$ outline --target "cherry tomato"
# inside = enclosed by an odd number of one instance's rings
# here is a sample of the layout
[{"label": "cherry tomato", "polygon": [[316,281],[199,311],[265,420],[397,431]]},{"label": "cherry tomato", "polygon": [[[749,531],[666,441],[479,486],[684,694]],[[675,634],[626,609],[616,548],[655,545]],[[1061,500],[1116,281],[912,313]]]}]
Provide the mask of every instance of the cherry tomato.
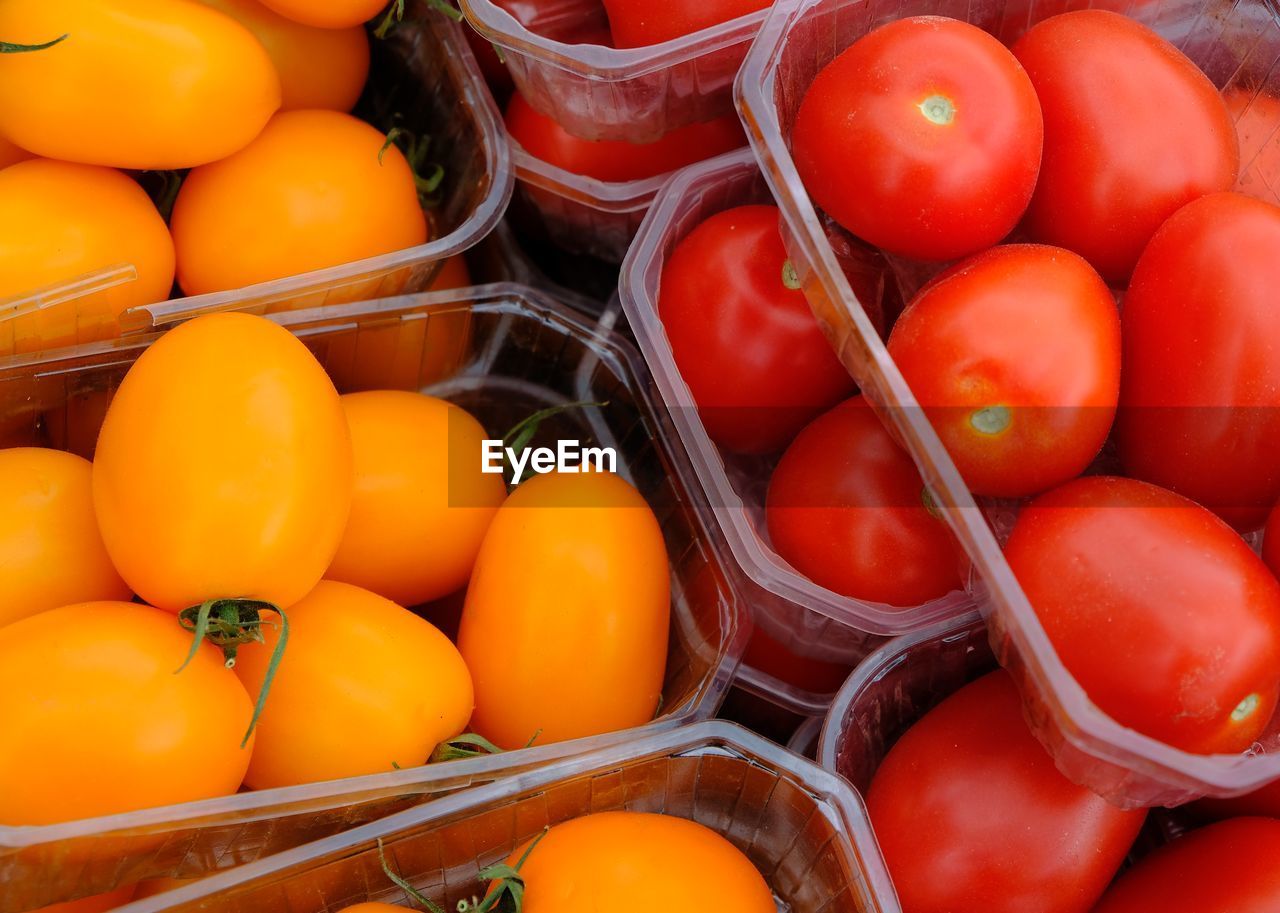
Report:
[{"label": "cherry tomato", "polygon": [[523,747],[533,739],[541,745],[638,726],[651,721],[658,708],[666,666],[670,608],[669,564],[661,529],[650,507],[632,486],[611,473],[549,473],[524,481],[497,512],[483,541],[466,597],[457,643],[475,680],[476,708],[470,727],[505,750]]},{"label": "cherry tomato", "polygon": [[339,29],[357,26],[371,19],[387,7],[387,0],[328,0],[318,3],[313,0],[262,0],[263,4],[285,17],[304,24],[320,28]]},{"label": "cherry tomato", "polygon": [[174,279],[174,246],[166,224],[149,197],[133,179],[114,169],[34,158],[0,171],[0,299],[44,291],[120,266],[134,266],[137,278],[118,287],[82,297],[72,309],[57,306],[20,318],[18,352],[109,338],[118,334],[117,314],[131,307],[168,299]]},{"label": "cherry tomato", "polygon": [[899,607],[914,607],[961,588],[957,545],[947,525],[927,508],[924,482],[911,459],[886,430],[868,403],[860,395],[843,403],[810,424],[783,455],[770,481],[765,514],[772,544],[781,557],[814,582],[849,597]]},{"label": "cherry tomato", "polygon": [[821,71],[807,91],[796,116],[792,142],[798,171],[815,203],[853,234],[894,254],[924,260],[949,260],[972,254],[999,242],[1016,226],[1031,198],[1040,165],[1043,130],[1036,94],[1021,67],[1000,41],[973,25],[944,17],[925,16],[895,21],[866,34]]},{"label": "cherry tomato", "polygon": [[1276,348],[1280,333],[1280,310],[1276,306],[1276,289],[1280,283],[1280,208],[1234,193],[1208,195],[1185,207],[1160,228],[1140,260],[1123,307],[1124,370],[1118,438],[1121,458],[1128,474],[1167,487],[1210,508],[1244,531],[1260,528],[1280,494],[1280,362]]},{"label": "cherry tomato", "polygon": [[0,133],[29,152],[50,158],[128,169],[185,169],[221,159],[246,146],[262,129],[281,102],[280,80],[269,56],[252,33],[233,20],[201,4],[179,0],[131,0],[127,4],[97,0],[7,0],[0,8],[0,34],[13,43],[39,44],[67,35],[59,44],[38,52],[0,55]]},{"label": "cherry tomato", "polygon": [[30,153],[20,148],[0,135],[0,170],[33,157]]},{"label": "cherry tomato", "polygon": [[1262,555],[1264,560],[1275,575],[1280,578],[1280,504],[1272,512],[1268,520],[1264,535]]},{"label": "cherry tomato", "polygon": [[41,908],[33,913],[103,913],[124,905],[134,898],[138,885],[126,885],[113,891],[71,901],[49,905]]},{"label": "cherry tomato", "polygon": [[254,34],[268,52],[281,80],[282,110],[325,109],[346,112],[354,107],[362,92],[368,76],[370,61],[369,39],[365,30],[358,25],[347,28],[313,28],[279,15],[257,0],[199,0],[204,4],[229,15]]},{"label": "cherry tomato", "polygon": [[604,0],[614,46],[620,48],[642,47],[658,44],[708,29],[716,25],[746,16],[771,5],[772,0],[671,0],[657,5],[650,0]]},{"label": "cherry tomato", "polygon": [[1007,560],[1066,668],[1099,708],[1124,725],[1191,753],[1234,753],[1248,748],[1271,719],[1280,691],[1280,584],[1238,535],[1210,512],[1176,494],[1136,480],[1092,476],[1075,481],[1042,496],[1021,512],[1006,548]]},{"label": "cherry tomato", "polygon": [[743,206],[713,215],[684,238],[670,254],[663,272],[658,311],[682,376],[698,405],[700,416],[711,438],[726,449],[748,453],[768,453],[785,446],[809,420],[853,393],[855,386],[820,329],[801,290],[787,286],[785,272],[788,260],[779,230],[780,211],[774,206]]},{"label": "cherry tomato", "polygon": [[1081,257],[1061,249],[1035,245],[1009,245],[987,251],[961,263],[924,288],[895,325],[888,343],[889,351],[971,489],[981,495],[1019,497],[1038,493],[1080,475],[1098,454],[1110,431],[1119,397],[1121,354],[1120,322],[1114,299],[1103,281]]},{"label": "cherry tomato", "polygon": [[176,675],[191,647],[191,637],[170,613],[133,603],[99,602],[53,609],[0,628],[0,713],[6,724],[0,728],[0,780],[21,786],[0,791],[0,825],[43,825],[233,794],[242,782],[253,744],[240,748],[253,711],[248,695],[213,645],[202,645],[190,663]]},{"label": "cherry tomato", "polygon": [[877,770],[867,794],[868,812],[905,913],[1088,913],[1123,862],[1144,821],[1146,811],[1122,811],[1065,778],[1025,724],[1017,688],[1006,672],[996,671],[962,688],[918,721],[896,743]]},{"label": "cherry tomato", "polygon": [[1095,909],[1095,913],[1270,913],[1280,909],[1280,868],[1274,863],[1280,852],[1280,821],[1267,818],[1243,818],[1216,824],[1191,833],[1156,851],[1122,876]]},{"label": "cherry tomato", "polygon": [[341,401],[351,430],[355,480],[350,519],[327,578],[366,588],[402,605],[414,606],[443,597],[463,587],[469,578],[486,531],[507,493],[502,475],[482,473],[485,430],[468,412],[441,400],[411,392],[374,391],[344,395]]},{"label": "cherry tomato", "polygon": [[1206,76],[1183,54],[1149,28],[1125,16],[1104,10],[1077,10],[1046,19],[1027,31],[1012,48],[1033,82],[1044,113],[1045,137],[1041,177],[1024,223],[1035,239],[1080,252],[1108,281],[1125,282],[1147,242],[1165,220],[1185,204],[1204,194],[1231,189],[1236,181],[1239,159],[1236,135],[1224,103]]},{"label": "cherry tomato", "polygon": [[831,694],[839,689],[853,670],[850,664],[824,661],[800,655],[790,650],[757,625],[752,631],[743,659],[744,663],[791,686],[816,694]]},{"label": "cherry tomato", "polygon": [[741,147],[745,141],[740,122],[734,114],[676,129],[653,143],[635,144],[622,141],[592,141],[573,136],[551,118],[537,111],[517,92],[512,97],[506,112],[506,126],[513,140],[532,156],[571,173],[609,182],[625,182],[662,175],[694,163]]},{"label": "cherry tomato", "polygon": [[188,295],[223,291],[348,263],[424,244],[429,234],[411,168],[395,146],[384,147],[385,137],[372,127],[348,115],[331,111],[291,111],[277,115],[255,141],[232,157],[192,171],[178,195],[171,222],[177,253],[179,283]]},{"label": "cherry tomato", "polygon": [[76,603],[94,601],[128,600],[133,595],[110,562],[97,525],[92,498],[92,468],[88,461],[68,453],[36,448],[0,449],[0,569],[0,627],[30,615]]},{"label": "cherry tomato", "polygon": [[94,502],[107,550],[124,579],[150,604],[177,611],[217,598],[252,598],[283,606],[293,605],[313,589],[331,563],[347,521],[353,483],[350,436],[339,397],[320,365],[296,336],[264,318],[235,313],[201,316],[166,333],[133,364],[113,399],[100,434],[94,466]]},{"label": "cherry tomato", "polygon": [[[474,706],[471,677],[456,647],[432,625],[400,606],[370,592],[347,584],[323,581],[306,598],[286,610],[291,632],[256,731],[256,746],[244,781],[250,788],[265,789],[390,771],[424,764],[437,745],[463,732]],[[257,698],[280,633],[277,626],[264,627],[264,643],[242,646],[235,671],[249,693]]]},{"label": "cherry tomato", "polygon": [[[523,913],[559,913],[566,910],[608,910],[612,913],[649,913],[670,908],[675,898],[681,908],[692,910],[722,910],[737,913],[775,913],[777,908],[768,884],[746,856],[724,837],[703,825],[671,815],[616,811],[596,813],[567,821],[551,828],[532,850],[520,871],[524,882]],[[509,856],[508,864],[514,866],[528,850],[528,843]]]}]

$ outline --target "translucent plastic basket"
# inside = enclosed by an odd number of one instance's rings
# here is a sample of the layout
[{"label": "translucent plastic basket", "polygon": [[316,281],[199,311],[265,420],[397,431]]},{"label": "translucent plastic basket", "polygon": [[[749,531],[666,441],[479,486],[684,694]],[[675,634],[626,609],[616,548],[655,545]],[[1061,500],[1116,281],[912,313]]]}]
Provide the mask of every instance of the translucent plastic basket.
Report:
[{"label": "translucent plastic basket", "polygon": [[519,92],[539,111],[553,118],[573,134],[587,139],[651,142],[677,128],[727,114],[732,110],[732,84],[747,50],[763,19],[763,11],[648,48],[618,49],[577,42],[608,27],[604,6],[597,0],[460,0],[461,8],[478,33],[501,48]]},{"label": "translucent plastic basket", "polygon": [[[629,342],[532,290],[512,285],[491,286],[275,315],[306,342],[344,392],[385,388],[422,389],[462,405],[497,435],[541,408],[581,401],[608,402],[605,408],[564,412],[542,426],[535,447],[566,437],[618,449],[618,473],[636,485],[660,519],[672,565],[672,621],[662,715],[647,728],[663,729],[715,715],[749,634],[749,624],[712,546],[704,505],[680,482],[685,455],[666,427],[660,408],[651,398],[644,364]],[[395,812],[444,791],[486,781],[509,767],[540,763],[638,736],[635,731],[512,752],[495,758],[459,761],[339,781],[258,792],[90,820],[35,827],[0,827],[0,913],[16,913],[148,878],[196,876],[256,859]],[[59,357],[33,357],[0,368],[0,446],[18,443],[62,446],[89,455],[109,399],[132,363],[157,336],[150,334],[82,347]]]},{"label": "translucent plastic basket", "polygon": [[[1177,804],[1203,793],[1222,797],[1248,791],[1280,776],[1280,719],[1273,722],[1255,754],[1226,756],[1191,755],[1119,725],[1096,708],[1063,666],[1004,559],[984,512],[969,492],[842,274],[822,222],[798,175],[788,147],[791,129],[805,90],[823,67],[866,31],[891,20],[919,14],[949,15],[976,23],[1008,42],[1040,19],[1083,5],[1059,0],[994,0],[978,4],[953,0],[780,0],[771,12],[743,68],[737,88],[738,104],[751,140],[789,228],[788,247],[808,299],[840,357],[868,395],[889,413],[977,570],[971,589],[987,619],[997,657],[1010,669],[1028,701],[1036,732],[1067,775],[1122,805]],[[1258,92],[1280,97],[1280,10],[1273,0],[1159,0],[1147,3],[1116,0],[1082,4],[1131,14],[1182,48],[1230,98],[1236,120],[1262,118],[1270,102]],[[1280,124],[1253,124],[1253,143],[1245,144],[1240,189],[1276,203],[1280,183]],[[1008,510],[994,520],[1007,528]]]},{"label": "translucent plastic basket", "polygon": [[620,810],[667,814],[694,820],[723,835],[747,855],[772,887],[780,911],[788,913],[900,913],[860,798],[843,780],[807,761],[732,724],[716,721],[655,734],[442,799],[348,832],[121,908],[121,913],[254,911],[260,913],[334,913],[348,905],[369,901],[408,904],[408,897],[388,880],[378,859],[379,838],[391,869],[444,909],[485,891],[479,869],[501,861],[544,828],[591,813]]},{"label": "translucent plastic basket", "polygon": [[[619,285],[622,304],[661,394],[684,441],[741,574],[743,592],[752,607],[756,625],[792,653],[822,661],[853,664],[882,643],[886,637],[918,629],[974,609],[971,600],[960,590],[919,607],[895,608],[846,597],[813,583],[788,565],[772,548],[765,520],[765,496],[776,457],[738,455],[720,449],[708,436],[690,391],[681,377],[657,309],[661,276],[667,258],[678,243],[709,216],[735,206],[772,202],[767,186],[749,149],[692,166],[678,173],[661,191],[624,263]],[[877,269],[875,263],[853,265],[849,268]]]}]

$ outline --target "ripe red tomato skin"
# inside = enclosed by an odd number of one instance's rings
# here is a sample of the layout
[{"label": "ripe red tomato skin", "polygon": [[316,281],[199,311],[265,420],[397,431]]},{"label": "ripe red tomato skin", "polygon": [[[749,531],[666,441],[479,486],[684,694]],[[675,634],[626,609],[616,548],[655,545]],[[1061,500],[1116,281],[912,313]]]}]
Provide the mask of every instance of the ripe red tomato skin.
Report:
[{"label": "ripe red tomato skin", "polygon": [[1108,281],[1124,284],[1149,238],[1179,207],[1204,194],[1232,188],[1240,165],[1236,133],[1224,104],[1207,77],[1180,52],[1149,29],[1126,16],[1103,10],[1079,10],[1046,19],[1025,33],[1012,47],[1035,86],[1044,114],[1044,155],[1040,180],[1023,224],[1036,240],[1080,252]]},{"label": "ripe red tomato skin", "polygon": [[1257,530],[1280,495],[1280,403],[1280,310],[1275,303],[1280,283],[1280,208],[1234,193],[1208,195],[1184,207],[1160,228],[1141,257],[1123,307],[1124,367],[1118,440],[1126,474],[1172,489],[1212,509],[1242,531]]},{"label": "ripe red tomato skin", "polygon": [[[1187,751],[1206,754],[1242,752],[1258,737],[1273,714],[1280,691],[1280,584],[1239,536],[1211,512],[1174,493],[1138,480],[1098,476],[1079,479],[1043,495],[1021,511],[1004,554],[1065,666],[1097,706],[1120,723]],[[1231,713],[1250,695],[1258,699],[1253,712],[1236,722]]]},{"label": "ripe red tomato skin", "polygon": [[[823,70],[808,89],[797,114],[792,141],[797,168],[815,203],[853,234],[894,254],[921,260],[946,261],[972,254],[998,243],[1016,226],[1032,196],[1040,166],[1043,127],[1038,102],[1029,80],[1009,51],[992,36],[966,23],[933,15],[896,21],[868,33]],[[931,121],[923,111],[925,99],[949,97],[955,107],[954,120],[944,126]]]},{"label": "ripe red tomato skin", "polygon": [[643,47],[657,44],[697,32],[746,15],[769,6],[773,0],[681,0],[657,4],[650,0],[603,0],[608,13],[614,46],[618,48]]},{"label": "ripe red tomato skin", "polygon": [[828,344],[802,292],[785,287],[782,269],[788,258],[779,232],[780,212],[775,206],[742,206],[712,215],[681,241],[668,258],[661,280],[658,309],[679,370],[699,407],[700,416],[711,439],[729,450],[742,453],[769,453],[786,446],[811,419],[853,393],[855,384]]},{"label": "ripe red tomato skin", "polygon": [[692,124],[675,130],[653,143],[635,144],[622,141],[592,141],[573,136],[553,119],[536,111],[518,92],[513,94],[506,111],[506,125],[511,137],[532,156],[571,173],[609,182],[625,182],[658,176],[694,163],[741,147],[745,141],[740,120],[732,113],[710,121]]},{"label": "ripe red tomato skin", "polygon": [[1160,849],[1121,876],[1095,909],[1094,913],[1272,913],[1280,908],[1280,867],[1275,864],[1280,855],[1280,821],[1268,818],[1239,818],[1197,830]]},{"label": "ripe red tomato skin", "polygon": [[1005,671],[997,671],[964,687],[918,721],[896,744],[879,768],[867,794],[868,810],[905,913],[1086,913],[1108,885],[1142,826],[1146,811],[1121,811],[1063,776],[1026,726],[1015,686]]}]

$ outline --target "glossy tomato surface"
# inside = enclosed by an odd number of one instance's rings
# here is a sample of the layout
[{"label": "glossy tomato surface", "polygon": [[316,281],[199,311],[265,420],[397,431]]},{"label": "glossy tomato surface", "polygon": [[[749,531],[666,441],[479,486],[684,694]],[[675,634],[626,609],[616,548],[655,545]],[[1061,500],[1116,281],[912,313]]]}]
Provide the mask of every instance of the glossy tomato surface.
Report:
[{"label": "glossy tomato surface", "polygon": [[609,19],[614,46],[621,48],[639,47],[657,44],[707,29],[713,26],[748,15],[771,5],[771,0],[669,0],[663,3],[655,3],[650,0],[603,0]]},{"label": "glossy tomato surface", "polygon": [[1062,249],[1036,245],[1007,245],[984,252],[955,266],[922,290],[893,328],[887,348],[971,489],[980,495],[1018,497],[1039,493],[1081,474],[1097,455],[1111,430],[1119,395],[1121,359],[1120,321],[1113,296],[1096,272],[1081,257]]},{"label": "glossy tomato surface", "polygon": [[1280,584],[1240,537],[1211,512],[1171,492],[1140,481],[1110,477],[1089,477],[1072,482],[1040,497],[1021,512],[1004,554],[1062,661],[1094,703],[1120,723],[1186,751],[1206,754],[1239,752],[1249,747],[1271,719],[1280,689]]},{"label": "glossy tomato surface", "polygon": [[1040,181],[1027,213],[1026,227],[1037,240],[1074,250],[1090,261],[1108,281],[1123,283],[1129,276],[1144,247],[1163,222],[1183,205],[1202,195],[1232,188],[1240,164],[1236,133],[1224,103],[1207,77],[1187,57],[1149,28],[1125,16],[1103,10],[1080,10],[1049,18],[1032,27],[1012,47],[1033,82],[1044,113],[1044,157]]},{"label": "glossy tomato surface", "polygon": [[1204,197],[1183,208],[1159,229],[1140,260],[1123,307],[1124,369],[1118,441],[1126,473],[1170,488],[1214,510],[1243,531],[1259,528],[1280,496],[1280,310],[1277,306],[1280,270],[1280,208],[1232,192]]},{"label": "glossy tomato surface", "polygon": [[796,118],[792,141],[798,171],[814,201],[851,233],[890,252],[919,260],[944,261],[969,255],[999,242],[1016,226],[1030,200],[1040,165],[1043,129],[1036,94],[1021,66],[998,40],[975,26],[941,16],[907,18],[879,27],[856,42],[820,72],[805,95]]},{"label": "glossy tomato surface", "polygon": [[876,772],[866,797],[869,814],[905,913],[1088,913],[1119,868],[1145,820],[1145,811],[1122,811],[1065,778],[1027,727],[1016,688],[1006,672],[998,671],[967,685],[920,719],[894,746]]},{"label": "glossy tomato surface", "polygon": [[320,28],[337,29],[357,26],[371,19],[388,7],[385,0],[328,0],[318,3],[313,0],[260,0],[267,6],[281,15],[304,24]]},{"label": "glossy tomato surface", "polygon": [[849,597],[899,607],[914,607],[961,588],[959,549],[947,525],[927,508],[923,481],[912,460],[887,431],[869,404],[859,395],[811,422],[783,455],[770,481],[765,514],[772,544],[781,557],[814,582]]},{"label": "glossy tomato surface", "polygon": [[780,210],[770,205],[737,207],[711,216],[682,240],[672,252],[664,267],[657,310],[683,380],[689,387],[709,436],[720,445],[735,452],[768,453],[785,447],[808,421],[854,392],[855,384],[834,354],[800,289],[789,287],[784,273],[788,260],[779,229]]}]

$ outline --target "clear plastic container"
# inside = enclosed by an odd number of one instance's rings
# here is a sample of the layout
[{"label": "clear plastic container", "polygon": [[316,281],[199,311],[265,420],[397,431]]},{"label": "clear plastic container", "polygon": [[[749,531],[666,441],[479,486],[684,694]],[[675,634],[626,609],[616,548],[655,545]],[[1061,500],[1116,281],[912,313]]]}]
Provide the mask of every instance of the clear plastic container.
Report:
[{"label": "clear plastic container", "polygon": [[555,119],[573,134],[587,139],[651,142],[677,128],[727,114],[732,110],[732,83],[763,18],[763,11],[648,48],[618,49],[580,42],[607,30],[607,16],[599,0],[459,0],[468,20],[483,37],[500,46],[518,90],[535,109]]},{"label": "clear plastic container", "polygon": [[[800,102],[816,74],[859,36],[888,21],[919,14],[948,15],[975,23],[1008,42],[1037,21],[1080,5],[1054,1],[999,0],[979,4],[946,0],[778,0],[742,69],[737,88],[738,103],[750,138],[787,223],[787,245],[809,301],[840,357],[868,396],[886,408],[975,566],[971,591],[986,617],[997,658],[1012,672],[1026,698],[1034,729],[1066,774],[1122,806],[1178,804],[1201,794],[1228,796],[1246,792],[1280,776],[1280,719],[1274,720],[1253,754],[1208,756],[1188,754],[1117,724],[1095,707],[1062,664],[1010,570],[988,521],[1007,532],[1012,515],[1008,504],[979,505],[970,494],[843,275],[823,221],[806,192],[790,154],[789,137]],[[1104,2],[1084,3],[1132,15],[1182,48],[1226,95],[1236,120],[1253,119],[1253,144],[1246,144],[1240,189],[1277,203],[1278,126],[1272,99],[1280,95],[1280,11],[1268,0],[1154,0],[1148,3]]]},{"label": "clear plastic container", "polygon": [[822,729],[826,718],[822,716],[815,716],[807,719],[796,731],[787,744],[788,749],[801,756],[811,760],[815,760]]},{"label": "clear plastic container", "polygon": [[[683,439],[740,572],[742,590],[751,605],[756,625],[790,652],[819,661],[852,665],[891,636],[915,630],[974,609],[968,597],[960,591],[921,606],[900,609],[845,597],[811,582],[779,557],[770,544],[764,513],[765,496],[776,457],[738,455],[721,450],[707,435],[691,393],[681,377],[657,311],[658,295],[665,260],[678,243],[710,215],[740,205],[772,202],[768,188],[749,149],[697,164],[677,173],[659,195],[623,265],[620,287],[621,302],[660,392]],[[847,269],[877,269],[876,264],[845,261]]]},{"label": "clear plastic container", "polygon": [[[442,261],[473,246],[498,223],[511,197],[513,177],[505,129],[459,25],[429,8],[425,0],[412,0],[404,24],[385,40],[374,40],[370,86],[356,113],[398,120],[420,137],[430,137],[432,160],[445,170],[440,202],[428,212],[434,240],[426,244],[348,264],[226,292],[181,298],[153,305],[149,312],[155,315],[253,308],[259,312],[298,309],[379,298],[427,288]],[[101,317],[102,312],[119,313],[120,307],[112,307],[112,288],[132,278],[132,266],[122,265],[57,289],[34,293],[17,302],[0,302],[0,356],[106,339],[141,327],[129,318],[139,311],[121,315],[119,322]]]},{"label": "clear plastic container", "polygon": [[900,913],[860,797],[837,776],[732,724],[715,721],[655,734],[457,794],[311,844],[121,908],[120,913],[255,911],[262,913],[330,913],[360,902],[408,903],[405,892],[395,887],[383,873],[378,854],[379,839],[391,869],[443,908],[453,910],[458,902],[485,893],[479,869],[505,860],[514,849],[549,826],[591,813],[620,810],[667,814],[694,820],[725,836],[751,859],[772,888],[780,911],[794,913]]},{"label": "clear plastic container", "polygon": [[[569,437],[617,448],[620,472],[645,495],[661,523],[672,564],[672,626],[661,716],[647,728],[664,729],[715,715],[741,655],[750,625],[713,547],[709,517],[695,490],[682,485],[684,455],[651,395],[643,362],[630,343],[586,317],[522,286],[497,285],[275,315],[310,346],[342,391],[390,388],[426,390],[467,407],[493,433],[501,433],[540,408],[580,401],[607,402],[606,408],[565,412],[544,424],[534,446]],[[0,827],[0,913],[16,913],[152,877],[192,877],[250,861],[384,816],[444,791],[485,781],[509,768],[540,763],[637,737],[637,730],[488,757],[325,783],[250,793],[170,807],[41,827]],[[157,336],[150,334],[80,347],[59,356],[28,356],[0,369],[0,445],[29,444],[62,447],[89,455],[108,402],[130,365]]]}]

